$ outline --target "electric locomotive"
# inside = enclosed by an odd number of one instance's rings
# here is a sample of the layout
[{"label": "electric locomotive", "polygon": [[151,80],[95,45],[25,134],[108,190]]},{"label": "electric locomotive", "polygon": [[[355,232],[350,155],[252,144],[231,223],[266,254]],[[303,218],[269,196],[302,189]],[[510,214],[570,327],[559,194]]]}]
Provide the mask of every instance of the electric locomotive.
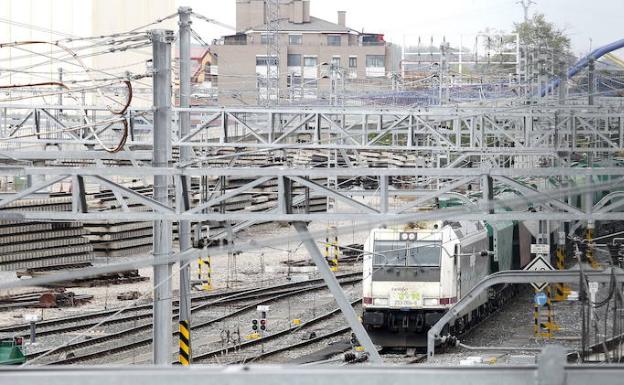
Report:
[{"label": "electric locomotive", "polygon": [[[492,225],[477,221],[452,222],[446,221],[430,221],[389,228],[378,228],[372,230],[364,246],[363,269],[363,307],[362,322],[376,345],[389,348],[409,348],[426,346],[426,334],[429,328],[439,320],[445,312],[483,278],[496,271],[511,269],[519,247],[515,243],[517,230],[513,222],[498,222]],[[501,305],[511,289],[505,287],[498,287],[474,299],[472,306],[457,316],[454,322],[444,331],[448,334],[459,334]]]}]

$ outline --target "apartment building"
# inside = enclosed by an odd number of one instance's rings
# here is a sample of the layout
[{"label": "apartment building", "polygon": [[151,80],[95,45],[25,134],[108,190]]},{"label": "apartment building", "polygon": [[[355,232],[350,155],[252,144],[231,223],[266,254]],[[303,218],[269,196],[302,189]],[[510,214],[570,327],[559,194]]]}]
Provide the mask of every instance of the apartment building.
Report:
[{"label": "apartment building", "polygon": [[278,96],[267,90],[267,82],[276,81],[279,85],[279,100],[314,99],[322,98],[329,93],[333,82],[349,80],[385,77],[387,72],[387,45],[382,34],[358,32],[346,26],[346,12],[338,11],[336,23],[310,16],[310,0],[281,0],[279,7],[279,20],[271,26],[267,26],[267,5],[265,0],[236,0],[236,34],[225,36],[211,49],[218,63],[219,79],[219,103],[225,105],[255,104]]}]

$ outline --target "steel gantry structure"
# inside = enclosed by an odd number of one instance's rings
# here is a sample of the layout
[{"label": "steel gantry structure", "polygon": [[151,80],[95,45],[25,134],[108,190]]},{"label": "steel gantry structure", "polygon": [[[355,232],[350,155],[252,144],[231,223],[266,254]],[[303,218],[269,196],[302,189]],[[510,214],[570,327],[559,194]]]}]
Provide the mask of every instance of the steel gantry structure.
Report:
[{"label": "steel gantry structure", "polygon": [[[0,202],[0,219],[73,221],[101,221],[110,220],[126,222],[166,219],[172,221],[242,221],[246,220],[265,221],[322,221],[351,220],[385,222],[416,220],[444,214],[445,210],[423,212],[417,210],[445,194],[469,185],[485,176],[497,182],[496,187],[505,186],[518,192],[519,198],[490,201],[491,208],[506,208],[503,212],[485,213],[482,205],[471,205],[457,209],[446,210],[457,218],[477,220],[557,220],[561,221],[624,220],[624,213],[617,211],[621,206],[602,202],[598,210],[583,210],[566,203],[567,196],[619,189],[624,183],[624,168],[555,168],[521,169],[493,168],[449,169],[431,168],[427,169],[347,168],[342,169],[261,167],[204,169],[198,168],[187,169],[148,167],[44,167],[38,168],[14,166],[2,168],[4,175],[27,176],[44,180],[16,193],[6,194]],[[152,177],[169,177],[181,186],[186,179],[203,176],[220,177],[240,177],[250,181],[246,185],[218,195],[193,207],[185,208],[189,192],[177,187],[171,201],[165,202],[145,196],[126,187],[113,179]],[[11,203],[39,192],[45,192],[47,187],[62,182],[69,184],[73,198],[71,211],[57,211],[53,210],[29,211],[11,207]],[[236,210],[210,211],[224,201],[252,191],[256,187],[272,183],[277,185],[278,209],[262,212],[253,212]],[[376,194],[380,198],[374,203],[358,201],[354,196],[366,194],[366,190],[337,191],[311,180],[327,176],[354,177],[374,177],[382,180]],[[345,205],[332,213],[312,213],[304,211],[292,203],[304,192],[294,193],[295,188],[300,186],[308,188],[317,196],[329,197],[342,201]],[[564,176],[577,178],[586,175],[611,179],[606,182],[580,183],[565,189],[541,191],[515,180],[514,176],[536,180]],[[112,190],[121,208],[117,211],[90,209],[88,203],[83,200],[85,183]],[[418,177],[422,176],[447,180],[441,187],[424,190],[389,190],[389,177]],[[392,196],[409,195],[417,199],[392,209],[390,200]],[[613,201],[619,202],[622,196],[612,196]],[[538,205],[540,210],[528,210]]]},{"label": "steel gantry structure", "polygon": [[[171,288],[172,222],[180,223],[180,252],[191,253],[190,224],[206,222],[233,223],[279,221],[292,223],[309,250],[347,319],[374,361],[380,359],[313,242],[306,225],[308,221],[352,221],[380,224],[444,218],[496,221],[501,220],[551,221],[592,223],[597,220],[624,220],[622,196],[614,193],[598,203],[588,198],[582,208],[570,203],[578,196],[588,197],[596,191],[618,191],[624,182],[624,168],[617,167],[618,156],[624,149],[624,112],[616,106],[520,105],[502,107],[456,106],[416,108],[306,107],[229,108],[189,107],[189,83],[181,81],[179,107],[171,104],[171,31],[155,30],[150,33],[153,45],[153,108],[129,108],[121,113],[99,106],[0,104],[0,150],[2,177],[26,177],[29,186],[20,191],[3,193],[0,202],[0,220],[27,221],[154,221],[154,288],[155,292],[154,363],[168,364],[171,344]],[[16,201],[49,191],[50,186],[64,183],[71,192],[71,210],[28,211],[14,205]],[[265,211],[233,210],[222,204],[262,188],[277,197],[276,206]],[[86,199],[87,186],[113,191],[119,210],[96,208]],[[231,177],[244,181],[234,189],[212,188],[208,194],[195,195],[192,182],[203,179],[223,184]],[[421,206],[434,207],[436,199],[462,190],[463,207],[421,212]],[[342,203],[331,212],[310,212],[306,204],[313,197],[326,197]],[[181,53],[187,52],[190,8],[179,9]],[[124,186],[124,181],[142,179],[153,186],[153,198]],[[189,60],[181,60],[181,76],[187,79]],[[511,191],[514,197],[498,198],[494,191]],[[188,295],[188,281],[183,278],[181,295]],[[320,155],[326,160],[317,163],[311,159]],[[362,180],[373,181],[367,188]],[[326,183],[331,178],[340,183]]]},{"label": "steel gantry structure", "polygon": [[[336,107],[300,107],[242,108],[220,107],[171,107],[175,123],[190,117],[191,132],[181,132],[179,123],[173,126],[171,143],[174,148],[190,148],[194,150],[228,148],[266,150],[293,150],[300,149],[354,151],[388,151],[446,153],[458,156],[479,155],[483,156],[506,155],[510,156],[537,155],[553,157],[571,153],[614,153],[624,150],[624,113],[619,106],[578,106],[522,105],[503,107],[463,107],[388,108]],[[88,150],[65,155],[60,159],[92,159],[98,145],[89,127],[96,127],[95,132],[111,141],[118,137],[122,121],[132,128],[121,155],[140,147],[144,149],[151,145],[149,139],[153,124],[153,112],[149,109],[129,109],[122,117],[106,118],[107,109],[99,107],[0,104],[1,154],[10,158],[31,158],[56,159],[53,154],[39,153],[47,147],[56,147],[65,150]],[[84,112],[100,120],[84,125]]]}]

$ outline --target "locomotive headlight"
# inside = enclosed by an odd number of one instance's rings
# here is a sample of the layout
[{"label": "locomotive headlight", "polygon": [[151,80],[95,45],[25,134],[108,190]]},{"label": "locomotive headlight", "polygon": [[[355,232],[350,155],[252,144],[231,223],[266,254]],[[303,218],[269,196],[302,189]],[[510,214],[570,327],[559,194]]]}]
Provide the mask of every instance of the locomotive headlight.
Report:
[{"label": "locomotive headlight", "polygon": [[424,306],[435,306],[439,305],[439,302],[437,298],[425,298],[423,302]]}]

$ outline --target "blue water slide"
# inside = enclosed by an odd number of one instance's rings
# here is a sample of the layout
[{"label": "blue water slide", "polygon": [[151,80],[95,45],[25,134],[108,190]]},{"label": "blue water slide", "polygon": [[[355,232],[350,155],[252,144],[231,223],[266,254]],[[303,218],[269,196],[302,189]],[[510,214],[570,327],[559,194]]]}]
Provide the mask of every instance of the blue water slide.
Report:
[{"label": "blue water slide", "polygon": [[[606,54],[624,47],[624,38],[619,40],[598,48],[593,51],[586,56],[579,60],[578,62],[568,69],[567,73],[567,77],[570,78],[577,74],[581,70],[589,64],[590,60],[596,60]],[[559,78],[556,78],[547,86],[540,91],[540,96],[542,97],[546,95],[547,91],[549,92],[553,90],[559,86],[561,81]]]}]

